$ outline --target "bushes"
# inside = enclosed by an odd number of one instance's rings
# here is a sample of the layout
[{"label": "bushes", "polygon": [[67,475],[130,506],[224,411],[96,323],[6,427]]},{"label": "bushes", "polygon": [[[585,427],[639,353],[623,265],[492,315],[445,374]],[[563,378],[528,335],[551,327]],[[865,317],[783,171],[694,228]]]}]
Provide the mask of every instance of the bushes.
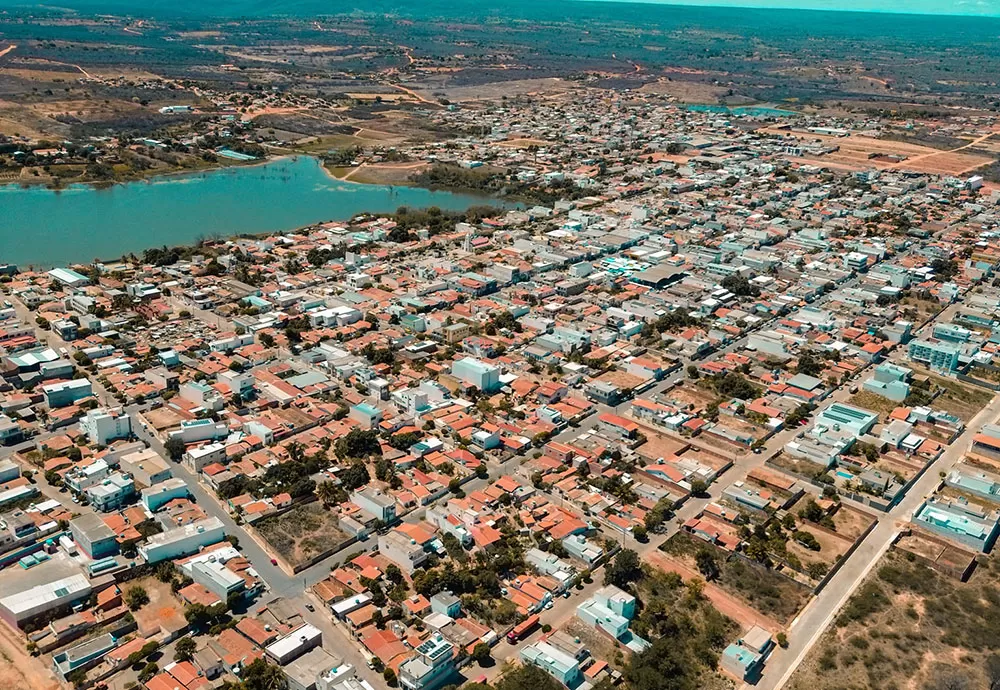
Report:
[{"label": "bushes", "polygon": [[889,606],[890,600],[880,586],[875,582],[868,582],[852,597],[837,619],[837,625],[842,626],[852,621],[867,621],[871,616]]}]

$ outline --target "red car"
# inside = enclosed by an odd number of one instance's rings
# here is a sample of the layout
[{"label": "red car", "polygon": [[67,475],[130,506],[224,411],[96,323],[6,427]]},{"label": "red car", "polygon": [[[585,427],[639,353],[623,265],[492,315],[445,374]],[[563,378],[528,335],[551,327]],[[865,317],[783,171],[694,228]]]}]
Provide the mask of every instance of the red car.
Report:
[{"label": "red car", "polygon": [[273,566],[277,566],[278,564],[277,560],[271,557],[270,562]]}]

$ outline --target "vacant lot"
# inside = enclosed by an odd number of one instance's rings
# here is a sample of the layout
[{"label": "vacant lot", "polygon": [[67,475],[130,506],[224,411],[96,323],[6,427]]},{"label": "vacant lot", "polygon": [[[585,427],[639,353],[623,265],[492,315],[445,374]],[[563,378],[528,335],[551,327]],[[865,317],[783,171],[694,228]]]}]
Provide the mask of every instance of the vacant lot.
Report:
[{"label": "vacant lot", "polygon": [[821,639],[792,678],[789,690],[888,690],[952,688],[988,688],[998,677],[988,678],[986,672],[987,659],[996,656],[1000,646],[1000,560],[991,557],[987,566],[981,566],[966,584],[940,574],[913,558],[893,549],[849,601],[831,628]]},{"label": "vacant lot", "polygon": [[[909,170],[939,174],[959,174],[989,163],[991,158],[983,152],[971,152],[970,142],[950,151],[942,151],[928,146],[859,136],[840,137],[809,133],[795,136],[804,143],[820,143],[825,146],[839,147],[839,150],[815,159],[820,164],[827,162],[858,169],[872,168]],[[872,154],[887,156],[897,155],[907,157],[899,163],[868,158]],[[782,134],[788,133],[775,129],[765,131]]]},{"label": "vacant lot", "polygon": [[[839,509],[823,521],[823,526],[833,530],[840,536],[853,541],[857,540],[869,527],[876,520],[873,516],[863,511],[842,504]],[[807,505],[812,497],[807,493],[788,510],[798,517],[799,511]]]},{"label": "vacant lot", "polygon": [[799,475],[805,477],[814,477],[826,472],[820,465],[809,461],[796,458],[782,452],[780,452],[774,457],[767,461],[767,464],[772,466],[776,469],[785,471],[794,475]]},{"label": "vacant lot", "polygon": [[767,616],[783,623],[789,622],[804,606],[811,594],[811,589],[773,570],[726,552],[684,532],[680,532],[671,537],[661,548],[667,553],[679,559],[691,568],[696,568],[695,555],[703,549],[709,549],[719,569],[719,576],[713,582],[718,586]]},{"label": "vacant lot", "polygon": [[281,515],[259,521],[253,525],[258,531],[284,560],[293,567],[333,547],[347,539],[347,535],[339,529],[337,518],[318,503],[311,503],[296,507]]},{"label": "vacant lot", "polygon": [[942,393],[935,398],[930,407],[950,413],[967,422],[988,405],[993,396],[993,392],[970,384],[964,384],[956,380],[934,374],[927,370],[916,367],[909,364],[916,377],[928,377],[933,385],[942,389]]},{"label": "vacant lot", "polygon": [[857,394],[853,395],[848,401],[849,404],[877,413],[880,417],[880,421],[885,422],[888,415],[891,412],[902,404],[867,390],[860,390]]},{"label": "vacant lot", "polygon": [[122,591],[126,592],[130,587],[137,585],[143,588],[149,596],[149,602],[138,610],[132,612],[138,626],[139,632],[145,634],[154,634],[160,630],[178,630],[186,626],[186,621],[183,614],[184,604],[172,591],[170,584],[161,582],[154,577],[145,577],[123,584]]}]

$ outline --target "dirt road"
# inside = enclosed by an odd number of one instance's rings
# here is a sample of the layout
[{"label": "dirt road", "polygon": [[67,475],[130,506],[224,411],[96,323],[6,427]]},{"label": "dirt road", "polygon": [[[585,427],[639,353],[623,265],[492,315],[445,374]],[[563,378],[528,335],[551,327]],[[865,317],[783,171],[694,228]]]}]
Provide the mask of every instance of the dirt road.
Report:
[{"label": "dirt road", "polygon": [[40,657],[32,657],[26,652],[24,640],[4,624],[0,622],[0,688],[7,690],[59,690],[60,686],[53,673],[45,666]]}]

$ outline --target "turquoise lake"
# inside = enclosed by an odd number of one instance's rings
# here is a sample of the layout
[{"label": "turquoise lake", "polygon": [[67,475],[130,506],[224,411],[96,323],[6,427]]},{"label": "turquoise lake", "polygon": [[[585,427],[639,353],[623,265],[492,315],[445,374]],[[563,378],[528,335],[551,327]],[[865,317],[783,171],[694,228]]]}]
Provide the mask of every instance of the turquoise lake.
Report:
[{"label": "turquoise lake", "polygon": [[192,244],[200,238],[283,231],[326,220],[346,220],[362,212],[391,212],[402,206],[418,208],[436,206],[444,210],[463,210],[474,205],[489,204],[492,200],[479,196],[407,187],[393,187],[342,182],[328,175],[317,158],[300,156],[247,167],[235,167],[188,175],[173,176],[97,189],[88,185],[75,185],[59,191],[36,187],[24,188],[14,184],[0,185],[0,264],[51,266],[113,258],[155,246]]}]

